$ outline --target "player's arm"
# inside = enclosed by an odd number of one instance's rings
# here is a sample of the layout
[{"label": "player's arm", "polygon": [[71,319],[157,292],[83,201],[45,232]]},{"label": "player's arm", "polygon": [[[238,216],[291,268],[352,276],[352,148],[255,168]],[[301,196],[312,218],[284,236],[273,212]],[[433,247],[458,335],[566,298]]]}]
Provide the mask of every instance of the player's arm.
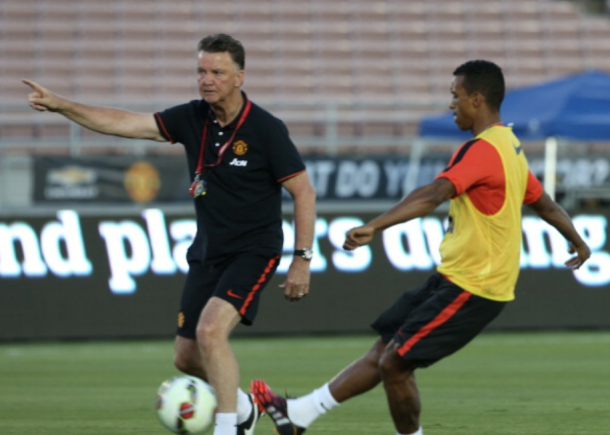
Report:
[{"label": "player's arm", "polygon": [[[390,210],[374,219],[365,225],[351,230],[347,233],[343,248],[349,250],[353,250],[360,246],[370,243],[375,234],[393,225],[428,215],[444,202],[467,191],[471,186],[485,181],[492,174],[497,173],[499,164],[501,172],[501,161],[497,152],[493,146],[482,140],[478,139],[467,142],[455,152],[448,165],[435,179],[432,183],[416,189]],[[489,164],[496,161],[496,164]]]},{"label": "player's arm", "polygon": [[456,189],[452,182],[444,178],[438,178],[431,183],[416,189],[413,191],[390,210],[375,218],[363,226],[352,229],[347,233],[343,248],[349,250],[353,250],[360,246],[368,244],[378,232],[397,224],[428,215],[432,212],[440,205],[447,200],[456,195]]},{"label": "player's arm", "polygon": [[570,245],[569,253],[577,255],[565,262],[565,265],[574,269],[578,269],[591,255],[590,249],[577,232],[568,213],[545,192],[543,192],[539,199],[529,205],[538,216],[554,227],[569,241]]},{"label": "player's arm", "polygon": [[34,110],[56,112],[88,129],[104,134],[137,139],[145,139],[165,142],[166,140],[160,133],[152,114],[142,114],[119,109],[85,105],[67,99],[56,94],[32,81],[24,79],[23,83],[31,87],[34,91],[28,95],[28,103]]},{"label": "player's arm", "polygon": [[[290,194],[294,201],[295,248],[300,249],[311,248],[313,243],[316,213],[315,208],[316,195],[306,171],[299,174],[286,180],[282,184]],[[284,288],[285,295],[286,299],[296,301],[309,292],[310,271],[309,266],[310,262],[298,256],[294,256],[288,271],[286,281],[280,287]]]}]

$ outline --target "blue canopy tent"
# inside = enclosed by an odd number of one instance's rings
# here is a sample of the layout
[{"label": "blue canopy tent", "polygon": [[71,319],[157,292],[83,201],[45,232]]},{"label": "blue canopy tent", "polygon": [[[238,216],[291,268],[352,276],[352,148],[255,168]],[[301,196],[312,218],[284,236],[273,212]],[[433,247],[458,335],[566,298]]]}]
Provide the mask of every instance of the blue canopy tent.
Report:
[{"label": "blue canopy tent", "polygon": [[[545,189],[553,196],[555,188],[554,184],[555,172],[557,139],[584,140],[610,140],[610,74],[600,71],[586,71],[581,73],[557,79],[544,83],[521,88],[507,92],[501,111],[502,119],[505,124],[512,124],[515,134],[522,140],[546,140],[545,163]],[[443,114],[426,117],[420,123],[420,136],[429,138],[446,139],[467,139],[471,137],[469,133],[460,131],[454,123],[452,113],[448,112]]]}]

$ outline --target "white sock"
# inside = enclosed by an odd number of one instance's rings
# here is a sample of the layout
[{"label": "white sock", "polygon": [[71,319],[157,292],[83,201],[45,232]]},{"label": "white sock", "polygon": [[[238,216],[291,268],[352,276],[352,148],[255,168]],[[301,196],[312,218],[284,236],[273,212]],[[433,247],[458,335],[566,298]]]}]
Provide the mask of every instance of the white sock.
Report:
[{"label": "white sock", "polygon": [[423,435],[423,429],[421,426],[417,431],[411,434],[402,434],[397,432],[397,435]]},{"label": "white sock", "polygon": [[307,395],[294,399],[287,399],[288,409],[288,415],[291,421],[296,425],[305,428],[309,426],[313,421],[331,409],[339,405],[331,394],[327,383],[318,389]]},{"label": "white sock", "polygon": [[248,419],[252,411],[252,404],[249,395],[244,392],[241,388],[238,388],[237,393],[237,423],[240,424]]},{"label": "white sock", "polygon": [[237,413],[215,413],[215,425],[213,435],[236,435],[237,431]]}]

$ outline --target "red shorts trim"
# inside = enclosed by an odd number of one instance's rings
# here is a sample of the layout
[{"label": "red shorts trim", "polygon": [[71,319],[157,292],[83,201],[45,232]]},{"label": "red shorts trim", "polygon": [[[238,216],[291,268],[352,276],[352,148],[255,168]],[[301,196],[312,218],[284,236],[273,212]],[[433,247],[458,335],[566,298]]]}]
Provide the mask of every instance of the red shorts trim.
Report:
[{"label": "red shorts trim", "polygon": [[448,320],[461,308],[472,295],[470,292],[463,291],[454,301],[429,323],[422,328],[399,348],[397,351],[402,357],[407,352],[419,341]]},{"label": "red shorts trim", "polygon": [[269,274],[273,274],[278,264],[279,260],[279,256],[275,256],[269,260],[266,268],[248,294],[244,303],[239,312],[243,316],[245,315],[248,307],[252,301],[255,296],[269,280]]},{"label": "red shorts trim", "polygon": [[466,291],[448,280],[437,272],[418,288],[404,292],[386,311],[382,313],[372,325],[385,343],[393,342],[398,355],[413,367],[426,367],[457,351],[478,335],[502,310],[507,303],[483,298]]}]

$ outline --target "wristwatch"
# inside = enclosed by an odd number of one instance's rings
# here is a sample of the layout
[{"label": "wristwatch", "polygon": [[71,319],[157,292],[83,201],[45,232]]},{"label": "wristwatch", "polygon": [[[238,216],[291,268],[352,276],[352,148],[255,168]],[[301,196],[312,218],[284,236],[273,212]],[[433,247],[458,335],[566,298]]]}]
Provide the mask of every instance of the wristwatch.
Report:
[{"label": "wristwatch", "polygon": [[294,250],[293,255],[295,256],[299,256],[307,261],[311,260],[313,256],[313,250],[310,248],[306,248],[304,249],[298,249]]}]

